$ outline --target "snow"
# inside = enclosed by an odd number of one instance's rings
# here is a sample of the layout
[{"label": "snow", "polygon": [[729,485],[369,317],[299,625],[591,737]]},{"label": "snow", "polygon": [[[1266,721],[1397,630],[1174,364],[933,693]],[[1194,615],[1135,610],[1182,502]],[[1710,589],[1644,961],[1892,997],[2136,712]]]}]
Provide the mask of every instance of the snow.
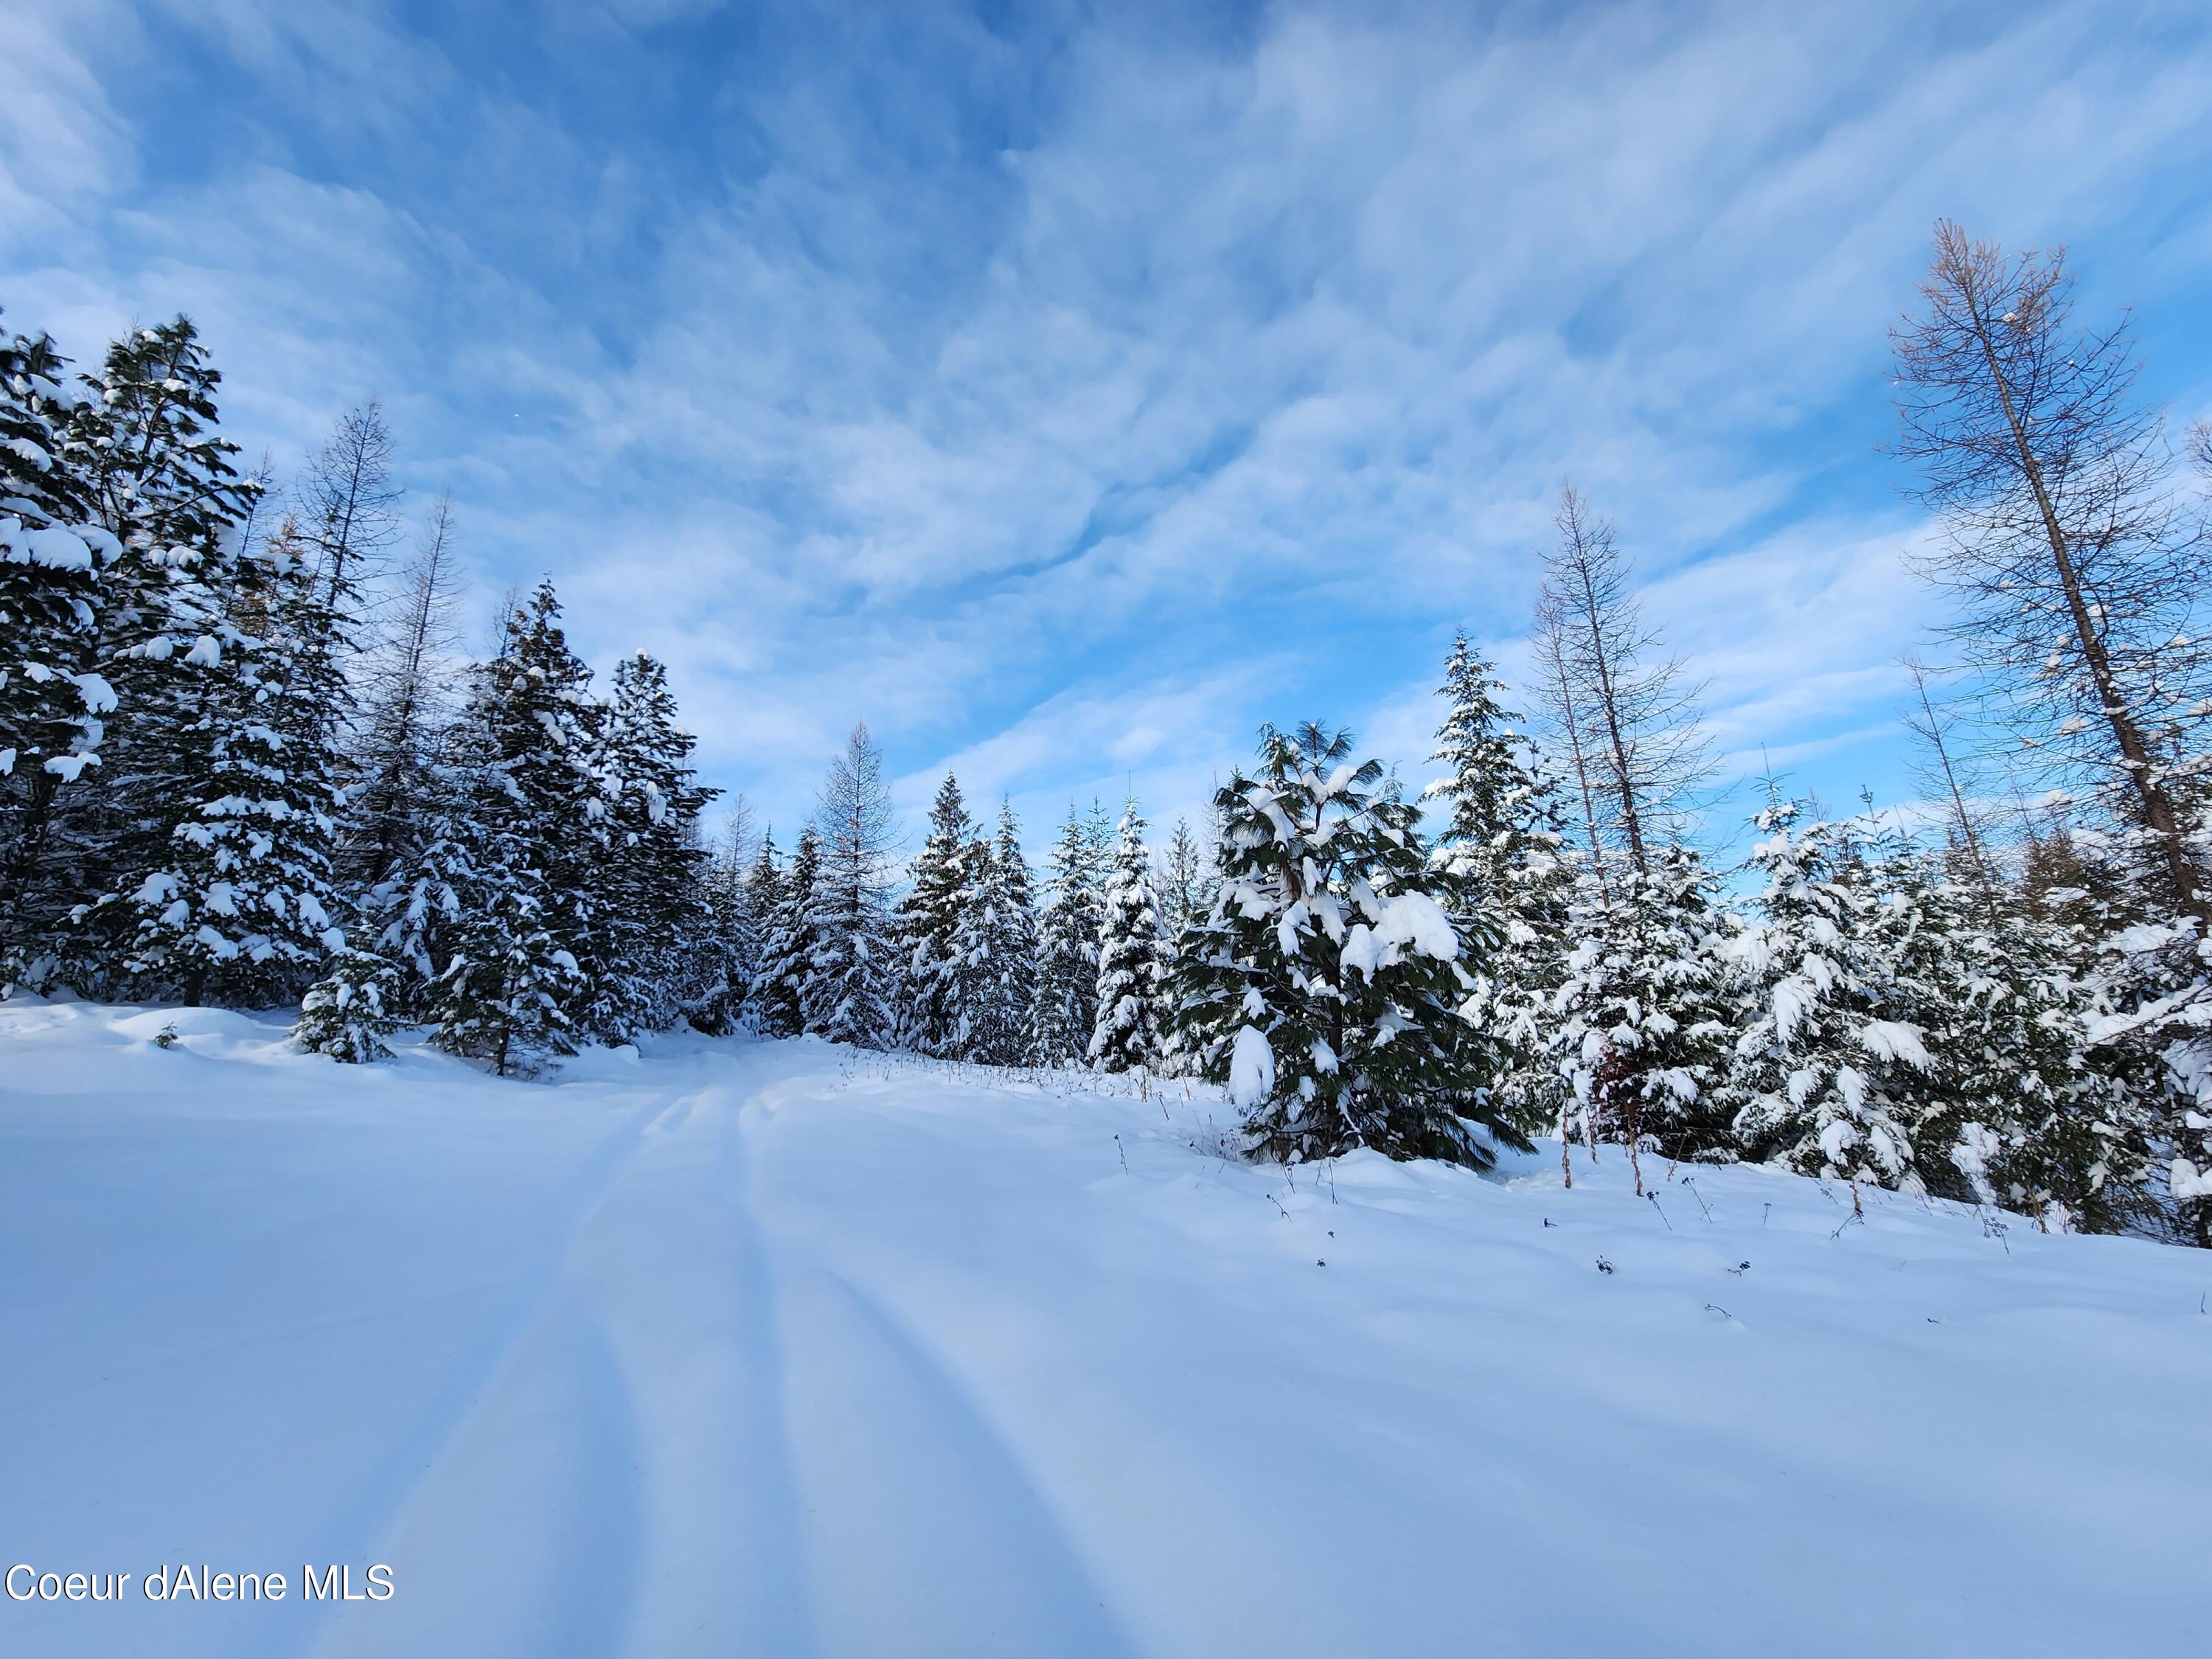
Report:
[{"label": "snow", "polygon": [[[0,1650],[45,1656],[1222,1656],[2184,1654],[2202,1644],[2201,1497],[2212,1482],[2201,1403],[2212,1364],[2212,1255],[2132,1240],[2040,1235],[2022,1221],[1862,1188],[1863,1223],[1844,1189],[1756,1169],[1645,1170],[1656,1201],[1638,1199],[1612,1151],[1560,1189],[1556,1143],[1492,1176],[1358,1155],[1286,1176],[1217,1155],[1225,1104],[1202,1087],[929,1066],[821,1045],[669,1038],[576,1058],[546,1084],[502,1083],[404,1041],[392,1064],[349,1068],[292,1051],[277,1018],[18,1000],[0,1006],[1,1568],[144,1573],[183,1564],[290,1576],[284,1602],[0,1601]],[[336,1606],[299,1599],[301,1563],[391,1566],[392,1599]]]},{"label": "snow", "polygon": [[1265,1035],[1249,1024],[1241,1027],[1235,1038],[1226,1092],[1230,1102],[1247,1108],[1265,1101],[1274,1091],[1277,1073],[1273,1054]]}]

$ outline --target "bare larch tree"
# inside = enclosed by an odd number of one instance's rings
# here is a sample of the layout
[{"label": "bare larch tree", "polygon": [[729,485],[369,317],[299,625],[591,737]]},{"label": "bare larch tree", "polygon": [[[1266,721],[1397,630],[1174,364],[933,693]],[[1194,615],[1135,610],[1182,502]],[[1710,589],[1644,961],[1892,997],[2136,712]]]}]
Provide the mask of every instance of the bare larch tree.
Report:
[{"label": "bare larch tree", "polygon": [[2212,921],[2205,880],[2191,852],[2189,800],[2202,787],[2198,742],[2208,714],[2205,652],[2195,639],[2191,615],[2209,576],[2203,517],[2172,488],[2176,459],[2160,414],[2136,398],[2137,369],[2124,318],[2104,334],[2075,328],[2063,249],[2013,254],[1941,221],[1920,311],[1892,331],[1901,430],[1894,449],[1923,472],[1915,495],[1939,515],[1945,539],[1923,568],[1960,602],[1961,617],[1950,630],[1964,665],[1978,675],[1984,704],[2016,740],[2033,772],[2092,787],[2152,878],[2182,910]]},{"label": "bare larch tree", "polygon": [[1595,853],[1600,837],[1640,876],[1649,873],[1653,848],[1681,833],[1691,811],[1691,795],[1711,768],[1696,709],[1699,687],[1686,679],[1680,659],[1657,655],[1658,633],[1645,622],[1613,529],[1571,483],[1563,487],[1555,520],[1558,539],[1546,561],[1538,602],[1540,697],[1583,778]]}]

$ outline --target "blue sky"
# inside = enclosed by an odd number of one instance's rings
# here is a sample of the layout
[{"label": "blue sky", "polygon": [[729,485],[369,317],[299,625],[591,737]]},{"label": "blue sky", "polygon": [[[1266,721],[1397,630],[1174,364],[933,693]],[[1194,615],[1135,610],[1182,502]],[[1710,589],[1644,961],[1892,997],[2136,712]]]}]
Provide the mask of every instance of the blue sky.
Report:
[{"label": "blue sky", "polygon": [[948,763],[978,797],[1011,791],[1038,848],[1068,799],[1137,789],[1156,818],[1191,808],[1265,720],[1337,720],[1418,778],[1436,714],[1429,692],[1455,625],[1516,664],[1555,489],[1570,475],[1619,523],[1671,642],[1708,681],[1712,728],[1738,770],[1767,755],[1828,799],[1906,797],[1897,663],[1936,614],[1903,558],[1926,531],[1886,459],[1885,327],[1908,302],[1937,215],[2014,244],[2069,243],[2091,317],[2136,306],[2149,394],[2185,420],[2212,408],[2212,29],[2202,4],[1423,6],[728,6],[708,3],[322,4],[314,0],[0,0],[0,42],[20,79],[0,116],[0,302],[84,358],[130,320],[193,314],[223,367],[232,434],[289,469],[349,404],[380,396],[421,499],[450,486],[482,599],[550,571],[588,656],[647,647],[669,661],[711,781],[745,792],[787,837],[854,718],[877,732],[914,817]]}]

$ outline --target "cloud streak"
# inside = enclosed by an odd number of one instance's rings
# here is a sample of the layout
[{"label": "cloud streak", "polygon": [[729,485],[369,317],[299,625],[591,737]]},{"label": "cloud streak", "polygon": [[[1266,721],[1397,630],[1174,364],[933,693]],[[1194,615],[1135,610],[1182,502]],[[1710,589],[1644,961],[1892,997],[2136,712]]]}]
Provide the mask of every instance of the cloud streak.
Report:
[{"label": "cloud streak", "polygon": [[1513,655],[1559,479],[1571,473],[1621,525],[1674,644],[1711,684],[1716,733],[1735,755],[1788,750],[1832,799],[1898,781],[1893,661],[1929,617],[1899,556],[1918,533],[1884,460],[1883,327],[1905,304],[1937,213],[2015,241],[2073,240],[2097,307],[2137,300],[2166,392],[2204,384],[2209,340],[2180,302],[2208,274],[2206,25],[2192,7],[1601,7],[1480,18],[1461,8],[1283,6],[1210,22],[1124,9],[990,25],[964,9],[917,6],[832,20],[811,9],[532,5],[406,30],[378,9],[231,1],[10,21],[35,94],[5,118],[0,299],[82,351],[130,319],[191,308],[220,351],[241,434],[296,457],[347,403],[376,391],[398,416],[416,481],[457,489],[487,586],[553,573],[595,658],[643,645],[667,657],[713,774],[788,822],[855,714],[884,737],[909,793],[947,765],[1037,810],[1114,776],[1176,806],[1245,752],[1261,718],[1343,717],[1419,769],[1424,690],[1459,624]]}]

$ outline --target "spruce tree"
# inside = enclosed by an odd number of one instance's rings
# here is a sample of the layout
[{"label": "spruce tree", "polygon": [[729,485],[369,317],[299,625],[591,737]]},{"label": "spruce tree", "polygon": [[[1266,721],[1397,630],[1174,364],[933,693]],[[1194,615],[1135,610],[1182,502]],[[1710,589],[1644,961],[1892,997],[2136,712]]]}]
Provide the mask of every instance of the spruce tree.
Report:
[{"label": "spruce tree", "polygon": [[1096,996],[1097,1013],[1086,1056],[1095,1068],[1108,1072],[1158,1069],[1162,1056],[1164,1029],[1170,1024],[1162,988],[1168,961],[1158,900],[1152,890],[1150,853],[1143,836],[1146,824],[1133,799],[1126,806],[1119,826],[1117,848],[1103,886]]},{"label": "spruce tree", "polygon": [[83,490],[64,452],[71,400],[64,387],[65,364],[46,336],[0,335],[0,640],[6,641],[0,664],[0,956],[3,956],[34,851],[30,830],[34,802],[98,763],[98,749],[116,698],[106,678],[85,664],[103,599],[103,569],[121,550],[112,538],[88,524]]},{"label": "spruce tree", "polygon": [[126,966],[134,984],[155,994],[180,994],[186,1002],[261,1007],[291,1001],[317,975],[326,956],[343,944],[330,864],[337,793],[333,714],[343,703],[335,615],[289,525],[273,536],[264,555],[244,562],[240,591],[222,625],[222,656],[213,664],[186,752],[204,759],[204,774],[185,781],[169,814],[170,843],[161,860],[119,904],[116,935],[130,931]]},{"label": "spruce tree", "polygon": [[913,886],[895,908],[894,933],[898,944],[900,996],[899,1042],[917,1052],[942,1058],[967,1058],[978,1011],[983,969],[975,934],[981,921],[982,885],[988,878],[989,856],[968,812],[956,777],[948,771],[932,805],[927,837],[912,867]]},{"label": "spruce tree", "polygon": [[368,1063],[390,1056],[387,1039],[403,1024],[397,1012],[403,988],[400,970],[390,959],[373,951],[343,944],[336,953],[327,972],[305,994],[293,1034],[297,1045],[308,1052],[325,1054],[344,1063]]},{"label": "spruce tree", "polygon": [[1647,1144],[1668,1158],[1729,1163],[1735,1158],[1735,1133],[1726,1096],[1729,1010],[1719,951],[1723,924],[1712,899],[1717,881],[1692,849],[1671,843],[1647,850],[1647,870],[1616,869],[1612,898],[1599,896],[1577,920],[1580,935],[1551,1005],[1549,1042],[1556,1081],[1532,1099],[1555,1113],[1564,1162],[1572,1140],[1616,1142],[1629,1148],[1638,1189],[1643,1191],[1639,1152]]},{"label": "spruce tree", "polygon": [[811,971],[805,995],[807,1029],[834,1041],[879,1050],[895,1042],[896,1018],[891,1000],[894,955],[890,937],[891,811],[882,774],[882,757],[864,724],[858,724],[827,775],[819,801],[820,867],[805,914],[812,946]]},{"label": "spruce tree", "polygon": [[1497,696],[1503,685],[1462,633],[1456,637],[1439,691],[1448,708],[1432,758],[1451,769],[1424,793],[1448,812],[1434,855],[1461,937],[1486,942],[1488,959],[1462,1012],[1499,1056],[1500,1069],[1490,1085],[1502,1105],[1531,1130],[1541,1121],[1551,1085],[1552,1004],[1567,976],[1567,941],[1575,874],[1564,853],[1553,783],[1537,770]]},{"label": "spruce tree", "polygon": [[1749,1156],[1852,1185],[1869,1183],[1913,1192],[1927,1190],[1914,1122],[1936,1066],[1924,1030],[1910,1018],[1922,1000],[1896,971],[1898,956],[1887,947],[1886,921],[1841,826],[1821,822],[1798,826],[1799,807],[1785,801],[1764,809],[1753,820],[1765,837],[1753,851],[1752,864],[1765,878],[1755,918],[1729,947],[1742,975],[1743,1015],[1731,1066],[1737,1132]]},{"label": "spruce tree", "polygon": [[1028,1036],[1036,996],[1038,940],[1030,877],[1019,838],[1019,828],[1009,801],[1002,801],[994,843],[988,850],[982,908],[983,957],[971,1054],[978,1062],[1003,1066],[1021,1065],[1028,1057]]},{"label": "spruce tree", "polygon": [[[811,917],[821,878],[821,842],[813,823],[802,825],[789,869],[774,881],[763,946],[761,968],[754,987],[759,1030],[768,1036],[793,1036],[816,1030],[809,1012],[819,1006],[812,992],[817,970]],[[763,860],[774,869],[773,840],[763,843]],[[755,881],[764,890],[770,885],[757,869]]]},{"label": "spruce tree", "polygon": [[[550,850],[539,813],[557,794],[548,779],[531,775],[550,765],[546,750],[517,744],[513,724],[518,672],[504,658],[479,670],[475,693],[449,739],[446,764],[451,803],[433,842],[436,884],[452,904],[440,908],[438,973],[422,994],[422,1015],[432,1025],[431,1043],[457,1054],[489,1060],[499,1075],[531,1073],[547,1055],[574,1052],[579,1018],[591,988],[563,934],[573,937],[577,920],[574,899],[547,876]],[[511,645],[530,625],[520,617],[508,635]]]},{"label": "spruce tree", "polygon": [[702,876],[708,855],[696,842],[700,812],[718,792],[700,786],[689,760],[696,740],[681,727],[662,664],[640,653],[617,664],[602,720],[593,763],[606,811],[604,848],[589,872],[593,920],[585,969],[597,994],[586,1027],[595,1034],[619,1037],[672,1026],[690,1012],[693,997],[701,993],[699,963],[711,945],[711,919]]},{"label": "spruce tree", "polygon": [[1485,1066],[1466,1042],[1457,1006],[1470,988],[1468,955],[1435,891],[1414,805],[1404,799],[1375,761],[1352,764],[1349,736],[1308,723],[1291,734],[1264,728],[1257,775],[1236,775],[1215,797],[1226,829],[1220,893],[1206,922],[1189,934],[1171,982],[1180,1026],[1204,1076],[1228,1085],[1256,1155],[1294,1163],[1367,1147],[1396,1158],[1430,1157],[1482,1168],[1494,1158],[1489,1136],[1520,1148],[1528,1144],[1483,1097]]},{"label": "spruce tree", "polygon": [[96,556],[97,602],[89,622],[69,636],[67,659],[45,665],[76,684],[99,729],[81,726],[79,745],[25,775],[9,819],[9,976],[37,983],[57,978],[88,991],[117,991],[111,964],[126,940],[86,930],[73,920],[106,896],[127,896],[164,864],[179,796],[208,774],[208,753],[189,739],[201,732],[210,670],[220,667],[224,618],[234,598],[242,527],[261,489],[232,464],[237,447],[216,435],[219,380],[187,319],[116,342],[58,429],[60,466],[88,521],[76,532]]},{"label": "spruce tree", "polygon": [[1050,1067],[1072,1063],[1084,1057],[1097,1022],[1097,940],[1104,911],[1085,823],[1073,805],[1053,850],[1047,900],[1039,919],[1035,994],[1028,1037],[1030,1062]]}]

